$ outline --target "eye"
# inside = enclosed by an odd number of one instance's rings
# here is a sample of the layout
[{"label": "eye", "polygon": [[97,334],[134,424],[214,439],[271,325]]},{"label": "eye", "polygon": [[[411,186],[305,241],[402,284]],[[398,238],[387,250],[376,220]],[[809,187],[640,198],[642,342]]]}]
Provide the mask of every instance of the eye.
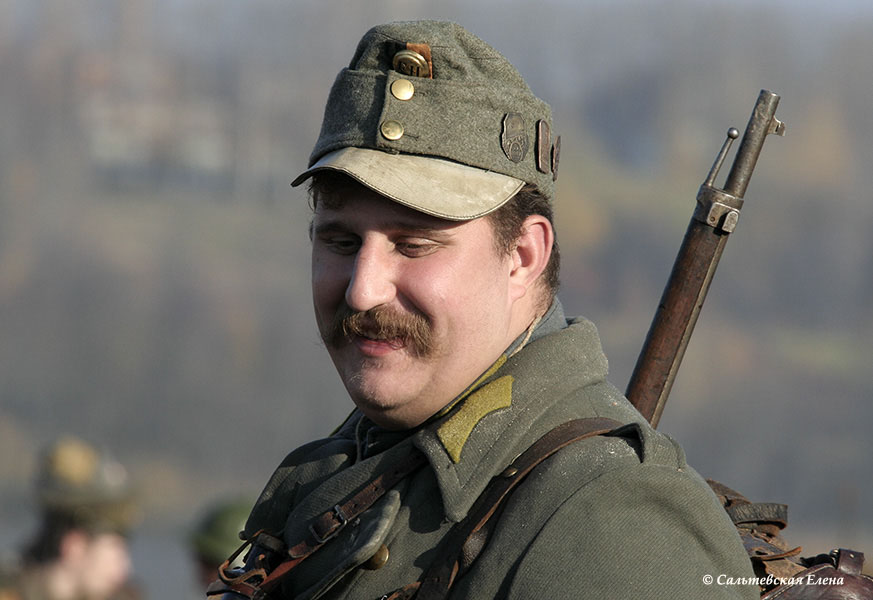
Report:
[{"label": "eye", "polygon": [[348,255],[356,253],[360,247],[361,242],[359,237],[352,235],[342,235],[334,234],[321,237],[321,241],[329,250],[338,254]]},{"label": "eye", "polygon": [[430,254],[434,252],[438,249],[439,245],[432,240],[421,238],[412,238],[408,239],[401,239],[395,243],[395,247],[399,252],[405,256],[412,258],[422,257]]}]

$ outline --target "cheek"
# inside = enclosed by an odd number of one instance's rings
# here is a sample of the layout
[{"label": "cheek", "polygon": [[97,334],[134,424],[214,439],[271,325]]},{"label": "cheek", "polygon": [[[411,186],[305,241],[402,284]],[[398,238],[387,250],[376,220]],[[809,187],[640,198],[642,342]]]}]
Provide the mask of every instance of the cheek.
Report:
[{"label": "cheek", "polygon": [[332,305],[337,305],[344,296],[347,285],[347,279],[343,276],[344,271],[342,265],[332,261],[316,258],[314,255],[311,267],[311,282],[313,299],[317,311]]},{"label": "cheek", "polygon": [[511,300],[509,296],[509,278],[507,272],[495,260],[489,263],[489,268],[479,268],[475,274],[470,274],[467,278],[466,314],[469,320],[468,326],[470,331],[483,340],[500,335],[508,327],[511,316]]},{"label": "cheek", "polygon": [[401,303],[411,304],[415,309],[430,316],[436,316],[457,302],[459,294],[463,293],[462,286],[458,284],[463,280],[463,273],[458,272],[444,263],[424,260],[408,264],[397,281],[398,296]]},{"label": "cheek", "polygon": [[107,539],[99,542],[93,549],[84,573],[86,584],[90,592],[96,595],[113,591],[123,584],[130,574],[131,563],[125,542],[119,540]]},{"label": "cheek", "polygon": [[404,278],[403,296],[420,311],[430,317],[437,331],[454,332],[463,335],[478,329],[482,322],[491,320],[501,312],[501,290],[507,288],[497,261],[483,260],[482,254],[474,254],[462,260],[454,261],[450,266],[442,265],[433,268],[429,265],[407,271]]}]

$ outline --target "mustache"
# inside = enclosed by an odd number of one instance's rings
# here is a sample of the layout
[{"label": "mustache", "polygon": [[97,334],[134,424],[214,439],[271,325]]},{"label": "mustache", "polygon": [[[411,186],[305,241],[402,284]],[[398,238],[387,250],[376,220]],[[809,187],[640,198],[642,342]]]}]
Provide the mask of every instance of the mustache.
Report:
[{"label": "mustache", "polygon": [[385,306],[378,306],[366,311],[354,311],[343,302],[322,338],[327,345],[337,348],[353,336],[358,336],[378,340],[401,340],[406,347],[417,356],[430,356],[434,351],[434,337],[430,323],[427,318],[418,313],[401,312]]}]

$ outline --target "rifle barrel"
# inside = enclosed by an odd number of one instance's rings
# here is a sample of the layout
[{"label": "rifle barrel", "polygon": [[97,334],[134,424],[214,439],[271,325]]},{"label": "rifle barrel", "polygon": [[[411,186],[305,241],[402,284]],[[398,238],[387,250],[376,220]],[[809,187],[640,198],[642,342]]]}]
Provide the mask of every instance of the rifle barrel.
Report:
[{"label": "rifle barrel", "polygon": [[713,182],[736,131],[732,129],[697,197],[697,203],[628,386],[626,396],[653,426],[657,426],[718,264],[730,233],[734,230],[747,186],[768,133],[784,134],[784,125],[774,117],[780,96],[762,89],[737,152],[724,189],[714,188]]}]

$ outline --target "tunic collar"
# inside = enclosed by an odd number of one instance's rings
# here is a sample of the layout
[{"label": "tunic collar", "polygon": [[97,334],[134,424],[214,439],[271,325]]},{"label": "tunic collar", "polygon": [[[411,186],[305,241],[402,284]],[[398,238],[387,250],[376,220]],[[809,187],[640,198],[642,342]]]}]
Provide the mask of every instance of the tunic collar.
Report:
[{"label": "tunic collar", "polygon": [[427,455],[436,476],[447,517],[453,521],[461,520],[492,477],[503,471],[517,456],[549,430],[571,419],[596,415],[596,411],[578,392],[581,388],[606,381],[607,365],[594,324],[580,319],[527,343],[525,348],[507,360],[447,414],[413,434],[412,443]]}]

